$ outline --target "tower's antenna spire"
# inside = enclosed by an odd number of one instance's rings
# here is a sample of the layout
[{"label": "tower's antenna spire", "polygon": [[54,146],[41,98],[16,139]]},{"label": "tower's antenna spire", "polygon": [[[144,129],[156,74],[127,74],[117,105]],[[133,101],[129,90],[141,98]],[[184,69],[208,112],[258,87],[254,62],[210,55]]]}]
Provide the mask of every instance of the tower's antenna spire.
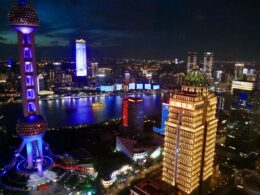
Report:
[{"label": "tower's antenna spire", "polygon": [[19,5],[26,5],[27,4],[27,0],[19,0]]}]

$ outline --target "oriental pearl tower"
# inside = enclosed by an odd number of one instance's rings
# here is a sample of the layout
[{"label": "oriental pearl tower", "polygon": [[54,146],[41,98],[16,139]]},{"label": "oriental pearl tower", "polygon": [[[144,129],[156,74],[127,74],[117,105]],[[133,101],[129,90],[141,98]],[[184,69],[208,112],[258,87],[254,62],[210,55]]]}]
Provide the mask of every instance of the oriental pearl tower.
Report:
[{"label": "oriental pearl tower", "polygon": [[43,171],[50,168],[53,163],[51,152],[47,144],[43,141],[43,137],[47,129],[47,122],[44,117],[40,115],[40,111],[39,106],[37,90],[37,70],[34,43],[34,33],[37,29],[39,25],[39,19],[35,10],[27,5],[27,0],[20,0],[18,5],[11,9],[8,15],[9,23],[17,33],[18,37],[20,67],[22,90],[23,117],[17,121],[16,131],[22,140],[23,140],[21,145],[17,150],[14,158],[9,168],[16,166],[17,173],[30,174],[37,173],[41,176],[43,176]]}]

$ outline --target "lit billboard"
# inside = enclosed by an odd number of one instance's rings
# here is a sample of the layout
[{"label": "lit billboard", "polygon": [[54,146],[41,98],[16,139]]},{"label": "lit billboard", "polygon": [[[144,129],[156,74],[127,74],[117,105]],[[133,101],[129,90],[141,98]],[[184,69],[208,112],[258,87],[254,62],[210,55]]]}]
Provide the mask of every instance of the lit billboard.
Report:
[{"label": "lit billboard", "polygon": [[130,83],[129,86],[129,90],[135,90],[135,83]]},{"label": "lit billboard", "polygon": [[146,89],[150,90],[151,88],[151,84],[145,84],[145,89]]},{"label": "lit billboard", "polygon": [[155,90],[159,90],[160,89],[160,85],[153,85],[153,89]]},{"label": "lit billboard", "polygon": [[112,85],[110,86],[101,86],[100,90],[101,88],[101,91],[107,92],[111,92],[114,91],[114,86]]},{"label": "lit billboard", "polygon": [[116,84],[116,91],[124,90],[123,89],[122,84]]},{"label": "lit billboard", "polygon": [[141,83],[137,83],[136,89],[143,89],[143,84]]}]

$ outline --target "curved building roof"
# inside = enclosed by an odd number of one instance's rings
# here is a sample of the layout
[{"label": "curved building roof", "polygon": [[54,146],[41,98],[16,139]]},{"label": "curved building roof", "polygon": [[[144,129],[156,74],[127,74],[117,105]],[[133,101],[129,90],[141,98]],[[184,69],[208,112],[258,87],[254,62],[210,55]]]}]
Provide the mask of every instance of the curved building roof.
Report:
[{"label": "curved building roof", "polygon": [[205,74],[198,69],[193,69],[192,71],[188,72],[185,78],[185,84],[189,86],[199,86],[204,87],[202,86],[207,86],[207,78]]}]

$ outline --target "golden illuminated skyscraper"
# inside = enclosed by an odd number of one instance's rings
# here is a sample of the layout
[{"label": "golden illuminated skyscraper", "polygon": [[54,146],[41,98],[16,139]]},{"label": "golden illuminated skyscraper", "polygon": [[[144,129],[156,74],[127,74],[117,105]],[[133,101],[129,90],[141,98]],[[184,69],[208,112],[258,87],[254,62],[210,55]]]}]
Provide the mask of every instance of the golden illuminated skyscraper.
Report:
[{"label": "golden illuminated skyscraper", "polygon": [[215,95],[208,92],[206,75],[197,69],[190,71],[185,78],[185,83],[182,87],[182,90],[174,94],[170,101],[169,108],[169,118],[166,122],[166,129],[164,149],[163,170],[163,180],[168,183],[176,187],[186,193],[190,193],[198,187],[202,181],[204,181],[212,175],[213,171],[213,163],[215,151],[216,134],[217,126],[216,111],[217,99]]}]

